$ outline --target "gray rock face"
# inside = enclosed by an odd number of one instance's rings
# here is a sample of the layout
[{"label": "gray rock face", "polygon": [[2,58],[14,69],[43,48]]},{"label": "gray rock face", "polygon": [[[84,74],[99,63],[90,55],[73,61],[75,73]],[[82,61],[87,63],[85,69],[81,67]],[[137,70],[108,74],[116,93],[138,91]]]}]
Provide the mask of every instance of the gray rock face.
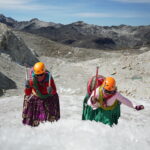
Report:
[{"label": "gray rock face", "polygon": [[5,27],[3,26],[5,25],[0,25],[0,53],[7,53],[5,54],[9,55],[12,60],[13,61],[18,63],[22,65],[28,64],[26,65],[31,66],[34,64],[34,63],[38,61],[38,60],[32,53],[28,47],[27,47],[22,39],[16,36],[15,35],[13,32]]},{"label": "gray rock face", "polygon": [[14,89],[18,88],[17,87],[15,82],[0,72],[0,95],[1,97],[4,93],[3,90]]},{"label": "gray rock face", "polygon": [[0,71],[0,89],[12,89],[16,88],[16,85],[14,81],[10,79],[2,73]]}]

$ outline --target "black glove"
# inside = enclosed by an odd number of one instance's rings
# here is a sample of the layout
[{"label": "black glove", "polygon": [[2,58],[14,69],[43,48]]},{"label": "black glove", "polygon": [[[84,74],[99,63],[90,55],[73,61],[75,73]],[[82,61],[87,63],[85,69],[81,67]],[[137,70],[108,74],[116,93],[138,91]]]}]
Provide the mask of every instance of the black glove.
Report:
[{"label": "black glove", "polygon": [[30,85],[29,80],[26,80],[25,83],[25,88],[30,88]]},{"label": "black glove", "polygon": [[134,107],[136,108],[135,109],[138,111],[144,109],[144,106],[142,105],[138,105]]},{"label": "black glove", "polygon": [[52,89],[51,85],[50,87],[49,85],[47,88],[47,93],[51,95]]},{"label": "black glove", "polygon": [[94,104],[98,101],[96,97],[95,99],[93,95],[91,98],[91,103]]}]

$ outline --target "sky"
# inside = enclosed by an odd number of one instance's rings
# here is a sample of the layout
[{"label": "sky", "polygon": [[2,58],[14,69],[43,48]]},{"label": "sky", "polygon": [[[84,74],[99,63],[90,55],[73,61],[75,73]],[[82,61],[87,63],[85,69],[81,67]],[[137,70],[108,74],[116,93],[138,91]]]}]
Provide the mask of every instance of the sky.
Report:
[{"label": "sky", "polygon": [[0,0],[0,14],[2,14],[6,16],[6,17],[10,17],[19,21],[24,21],[29,20],[33,18],[37,18],[40,20],[48,22],[53,22],[57,23],[68,24],[78,21],[83,21],[89,24],[93,24],[103,26],[107,26],[118,25],[123,24],[136,26],[141,25],[150,25],[150,0],[73,0],[18,0]]}]

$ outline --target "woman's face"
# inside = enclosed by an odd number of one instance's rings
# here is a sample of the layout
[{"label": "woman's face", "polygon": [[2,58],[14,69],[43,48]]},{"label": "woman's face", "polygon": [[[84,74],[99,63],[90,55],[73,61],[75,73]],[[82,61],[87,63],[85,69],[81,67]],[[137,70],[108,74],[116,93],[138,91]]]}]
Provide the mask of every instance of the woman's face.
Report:
[{"label": "woman's face", "polygon": [[45,77],[45,73],[42,73],[44,74],[36,75],[36,77],[39,82],[43,81]]},{"label": "woman's face", "polygon": [[116,92],[116,90],[112,91],[108,91],[103,88],[103,93],[104,97],[107,97],[115,94]]}]

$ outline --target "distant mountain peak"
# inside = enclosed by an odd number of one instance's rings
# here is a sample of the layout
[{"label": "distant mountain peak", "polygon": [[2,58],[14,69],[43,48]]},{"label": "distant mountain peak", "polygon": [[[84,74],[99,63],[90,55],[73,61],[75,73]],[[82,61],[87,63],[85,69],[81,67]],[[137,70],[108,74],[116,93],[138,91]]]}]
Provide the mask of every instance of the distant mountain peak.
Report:
[{"label": "distant mountain peak", "polygon": [[6,17],[2,14],[0,14],[0,18],[4,18]]},{"label": "distant mountain peak", "polygon": [[6,17],[2,14],[0,14],[0,22],[12,27],[15,26],[13,25],[17,23],[17,21],[9,17]]},{"label": "distant mountain peak", "polygon": [[71,24],[76,25],[80,25],[78,26],[82,25],[86,25],[88,24],[82,21],[78,21]]},{"label": "distant mountain peak", "polygon": [[37,18],[34,18],[29,21],[32,22],[41,21]]},{"label": "distant mountain peak", "polygon": [[0,14],[0,19],[7,20],[8,20],[17,21],[13,19],[14,18],[4,16],[3,14]]}]

